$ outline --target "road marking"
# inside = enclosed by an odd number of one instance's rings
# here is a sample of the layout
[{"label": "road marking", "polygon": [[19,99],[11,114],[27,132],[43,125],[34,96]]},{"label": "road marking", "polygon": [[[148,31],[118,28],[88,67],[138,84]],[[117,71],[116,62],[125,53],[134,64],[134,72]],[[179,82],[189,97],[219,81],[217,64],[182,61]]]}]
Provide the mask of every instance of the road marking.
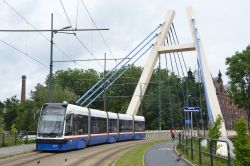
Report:
[{"label": "road marking", "polygon": [[158,151],[172,151],[174,149],[172,148],[158,148]]}]

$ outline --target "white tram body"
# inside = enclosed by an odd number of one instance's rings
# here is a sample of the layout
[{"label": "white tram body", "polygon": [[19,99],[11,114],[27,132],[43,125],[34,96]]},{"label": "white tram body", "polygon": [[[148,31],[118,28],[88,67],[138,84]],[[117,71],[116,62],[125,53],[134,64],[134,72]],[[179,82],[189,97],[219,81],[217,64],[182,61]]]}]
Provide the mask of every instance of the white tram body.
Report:
[{"label": "white tram body", "polygon": [[39,120],[37,132],[36,147],[37,150],[46,151],[44,150],[55,151],[65,151],[75,149],[80,149],[84,148],[89,145],[99,144],[106,143],[114,143],[118,141],[134,140],[144,139],[145,135],[145,120],[143,116],[133,116],[124,114],[108,112],[78,106],[70,104],[54,103],[43,104],[40,115]]}]

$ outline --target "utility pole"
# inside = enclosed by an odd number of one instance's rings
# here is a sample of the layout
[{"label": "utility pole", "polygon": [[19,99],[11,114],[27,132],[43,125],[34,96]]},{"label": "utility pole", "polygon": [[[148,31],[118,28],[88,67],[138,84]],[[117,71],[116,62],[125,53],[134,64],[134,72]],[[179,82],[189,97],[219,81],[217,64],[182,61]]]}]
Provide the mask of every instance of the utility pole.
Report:
[{"label": "utility pole", "polygon": [[50,49],[50,67],[49,82],[49,103],[52,103],[52,87],[53,71],[53,32],[54,34],[53,27],[53,13],[51,13],[51,34]]},{"label": "utility pole", "polygon": [[105,88],[106,88],[105,84],[106,78],[105,80],[106,74],[106,52],[104,55],[104,77],[103,75],[104,78],[104,111],[107,111],[107,102],[106,93],[106,89]]},{"label": "utility pole", "polygon": [[160,131],[162,126],[161,125],[161,104],[162,106],[161,99],[161,80],[160,71],[161,67],[160,58],[160,54],[159,57],[159,62],[158,75],[159,89],[159,129]]}]

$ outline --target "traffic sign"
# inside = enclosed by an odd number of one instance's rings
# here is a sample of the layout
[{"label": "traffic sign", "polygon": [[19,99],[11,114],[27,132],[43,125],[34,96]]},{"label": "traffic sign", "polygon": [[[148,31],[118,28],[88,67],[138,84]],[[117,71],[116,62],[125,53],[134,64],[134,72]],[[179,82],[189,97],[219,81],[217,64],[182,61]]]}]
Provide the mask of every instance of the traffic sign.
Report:
[{"label": "traffic sign", "polygon": [[192,121],[190,120],[185,120],[185,124],[187,125],[191,125],[192,123]]},{"label": "traffic sign", "polygon": [[183,110],[185,112],[199,112],[200,110],[200,108],[198,107],[184,107]]}]

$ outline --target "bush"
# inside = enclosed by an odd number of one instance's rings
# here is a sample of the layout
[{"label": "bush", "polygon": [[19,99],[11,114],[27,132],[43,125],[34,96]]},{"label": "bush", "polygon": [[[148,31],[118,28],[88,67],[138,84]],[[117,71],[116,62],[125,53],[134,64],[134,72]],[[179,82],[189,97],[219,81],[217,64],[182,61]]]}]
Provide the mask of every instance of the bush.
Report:
[{"label": "bush", "polygon": [[12,124],[11,129],[11,135],[14,136],[17,134],[17,130],[15,124]]},{"label": "bush", "polygon": [[[221,133],[220,129],[222,126],[223,119],[222,118],[220,115],[218,115],[214,123],[215,124],[210,124],[209,128],[207,129],[209,130],[208,133],[208,137],[212,139],[219,139],[221,137]],[[217,143],[214,143],[213,148],[215,153],[217,151],[218,147],[217,148]]]},{"label": "bush", "polygon": [[250,164],[250,142],[249,140],[250,138],[247,132],[247,126],[244,120],[244,119],[240,118],[242,119],[238,119],[235,124],[235,129],[237,133],[237,135],[234,140],[234,144],[235,150],[234,148],[235,157],[237,165],[244,166],[249,166]]}]

